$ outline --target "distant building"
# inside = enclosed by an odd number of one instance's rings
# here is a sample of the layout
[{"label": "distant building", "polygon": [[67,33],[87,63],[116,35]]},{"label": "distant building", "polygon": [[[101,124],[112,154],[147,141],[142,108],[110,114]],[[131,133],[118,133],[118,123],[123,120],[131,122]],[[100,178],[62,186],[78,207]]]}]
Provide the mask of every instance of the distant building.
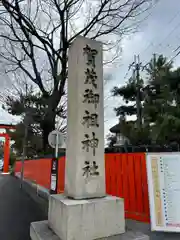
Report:
[{"label": "distant building", "polygon": [[120,127],[120,123],[117,124],[110,129],[110,132],[114,134],[115,134],[116,138],[116,144],[115,142],[114,146],[122,146],[126,144],[130,144],[130,142],[128,138],[121,133]]}]

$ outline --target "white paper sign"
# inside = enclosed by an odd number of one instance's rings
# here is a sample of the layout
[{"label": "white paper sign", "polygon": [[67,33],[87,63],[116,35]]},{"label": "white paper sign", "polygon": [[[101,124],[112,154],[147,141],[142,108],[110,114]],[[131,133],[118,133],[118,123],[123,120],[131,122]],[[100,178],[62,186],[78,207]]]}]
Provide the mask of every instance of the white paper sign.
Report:
[{"label": "white paper sign", "polygon": [[51,190],[55,191],[56,189],[56,176],[55,175],[51,175]]},{"label": "white paper sign", "polygon": [[180,232],[180,153],[148,153],[146,159],[147,165],[148,181],[149,195],[150,201],[151,223],[151,227],[152,231]]}]

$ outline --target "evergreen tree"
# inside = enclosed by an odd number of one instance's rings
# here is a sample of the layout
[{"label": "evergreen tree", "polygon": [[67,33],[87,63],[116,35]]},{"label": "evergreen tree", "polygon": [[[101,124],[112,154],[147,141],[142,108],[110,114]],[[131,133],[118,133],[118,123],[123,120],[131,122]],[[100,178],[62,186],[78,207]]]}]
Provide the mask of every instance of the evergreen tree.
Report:
[{"label": "evergreen tree", "polygon": [[158,56],[154,54],[152,58],[143,70],[146,75],[146,79],[141,80],[140,91],[140,99],[142,107],[142,125],[140,129],[136,121],[129,123],[126,118],[128,116],[137,115],[137,108],[136,104],[137,92],[137,87],[135,78],[129,80],[128,83],[123,86],[114,88],[112,92],[114,96],[120,97],[124,100],[124,104],[115,109],[117,116],[123,116],[123,121],[120,122],[122,134],[123,134],[130,139],[131,143],[136,144],[151,144],[149,143],[170,144],[173,142],[180,143],[180,73],[180,68],[173,70],[173,64],[166,59],[162,54]]},{"label": "evergreen tree", "polygon": [[[41,153],[49,153],[53,152],[47,144],[45,149],[43,142],[45,138],[44,127],[44,119],[46,112],[48,106],[41,92],[35,92],[32,86],[26,85],[26,91],[17,92],[17,94],[8,96],[5,98],[5,102],[3,108],[13,115],[17,116],[21,116],[21,121],[16,127],[16,131],[14,132],[9,131],[11,139],[15,141],[13,145],[14,148],[20,156],[22,154],[23,144],[25,133],[25,125],[29,124],[28,125],[28,132],[26,142],[27,148],[26,152],[28,157],[32,157]],[[66,112],[63,107],[59,107],[56,111],[56,113],[59,117],[64,119],[66,116]],[[62,125],[61,131],[66,130],[66,126]],[[27,119],[27,123],[25,123],[25,118]],[[54,128],[55,130],[55,125]]]}]

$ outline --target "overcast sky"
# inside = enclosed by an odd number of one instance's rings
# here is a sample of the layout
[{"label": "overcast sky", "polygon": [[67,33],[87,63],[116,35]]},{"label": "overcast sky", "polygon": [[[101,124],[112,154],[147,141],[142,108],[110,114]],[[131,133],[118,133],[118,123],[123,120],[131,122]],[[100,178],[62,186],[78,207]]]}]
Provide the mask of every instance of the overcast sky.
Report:
[{"label": "overcast sky", "polygon": [[[118,122],[118,119],[115,115],[113,109],[121,102],[119,99],[111,97],[110,90],[115,86],[122,85],[127,81],[128,77],[131,72],[125,77],[129,66],[132,62],[135,54],[139,54],[142,62],[145,63],[150,59],[153,53],[163,54],[170,59],[177,53],[174,51],[180,44],[180,0],[173,0],[173,5],[171,0],[159,0],[157,4],[143,16],[146,19],[141,23],[139,24],[139,28],[137,33],[133,34],[127,38],[123,39],[121,46],[123,51],[122,52],[121,60],[118,64],[114,66],[112,73],[112,79],[106,84],[105,89],[105,135],[107,135],[109,128]],[[15,118],[4,111],[0,111],[0,123],[13,123],[16,118]],[[180,64],[180,55],[175,60],[176,65]]]},{"label": "overcast sky", "polygon": [[[114,69],[113,79],[106,85],[106,89],[112,89],[113,86],[122,85],[128,80],[128,76],[130,76],[131,72],[125,77],[128,70],[129,65],[133,62],[135,53],[140,55],[140,60],[145,64],[151,58],[153,53],[162,54],[171,59],[177,52],[173,51],[180,45],[180,0],[174,0],[173,1],[167,0],[160,0],[151,10],[146,13],[145,20],[139,25],[139,29],[137,33],[132,35],[131,37],[127,38],[122,41],[122,59],[118,67]],[[111,127],[118,122],[118,118],[115,115],[113,108],[117,106],[121,101],[116,98],[111,97],[105,101],[105,106],[109,106],[105,108],[105,119],[107,120],[105,123],[105,134],[107,134],[110,127]],[[180,55],[173,60],[176,66],[180,65]]]}]

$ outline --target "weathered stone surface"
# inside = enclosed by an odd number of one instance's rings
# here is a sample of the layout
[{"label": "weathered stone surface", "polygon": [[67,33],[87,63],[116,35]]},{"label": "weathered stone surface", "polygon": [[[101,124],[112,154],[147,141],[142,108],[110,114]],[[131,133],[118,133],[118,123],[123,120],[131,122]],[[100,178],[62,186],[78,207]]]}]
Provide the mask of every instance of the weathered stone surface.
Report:
[{"label": "weathered stone surface", "polygon": [[[111,237],[112,238],[108,238],[106,239],[109,240],[150,240],[150,237],[149,236],[144,234],[140,232],[130,231],[128,231],[123,234]],[[105,239],[101,239],[104,240],[107,238],[103,238]]]},{"label": "weathered stone surface", "polygon": [[109,196],[102,198],[97,199],[81,200],[75,200],[69,199],[63,195],[51,195],[49,202],[49,213],[48,217],[49,225],[58,236],[63,240],[91,240],[110,236],[120,234],[125,232],[124,207],[124,200],[116,197]]},{"label": "weathered stone surface", "polygon": [[[52,230],[48,227],[48,222],[46,221],[42,221],[40,222],[35,222],[31,224],[30,233],[30,235],[32,240],[62,240],[54,234]],[[150,239],[149,236],[145,235],[140,232],[137,232],[129,231],[123,234],[99,239],[100,240],[148,240]],[[86,240],[85,238],[84,240]]]},{"label": "weathered stone surface", "polygon": [[60,240],[60,239],[48,226],[48,221],[38,221],[40,222],[35,222],[31,223],[30,230],[30,236],[32,240]]},{"label": "weathered stone surface", "polygon": [[[67,133],[66,165],[65,184],[65,191],[66,195],[75,199],[82,199],[105,196],[105,172],[104,149],[104,109],[103,104],[104,100],[103,91],[103,75],[102,52],[102,43],[82,37],[77,37],[70,48],[69,52],[68,71],[68,110]],[[88,51],[95,55],[95,67],[92,61],[87,65],[88,60],[87,55]],[[82,50],[88,46],[92,50]]]}]

